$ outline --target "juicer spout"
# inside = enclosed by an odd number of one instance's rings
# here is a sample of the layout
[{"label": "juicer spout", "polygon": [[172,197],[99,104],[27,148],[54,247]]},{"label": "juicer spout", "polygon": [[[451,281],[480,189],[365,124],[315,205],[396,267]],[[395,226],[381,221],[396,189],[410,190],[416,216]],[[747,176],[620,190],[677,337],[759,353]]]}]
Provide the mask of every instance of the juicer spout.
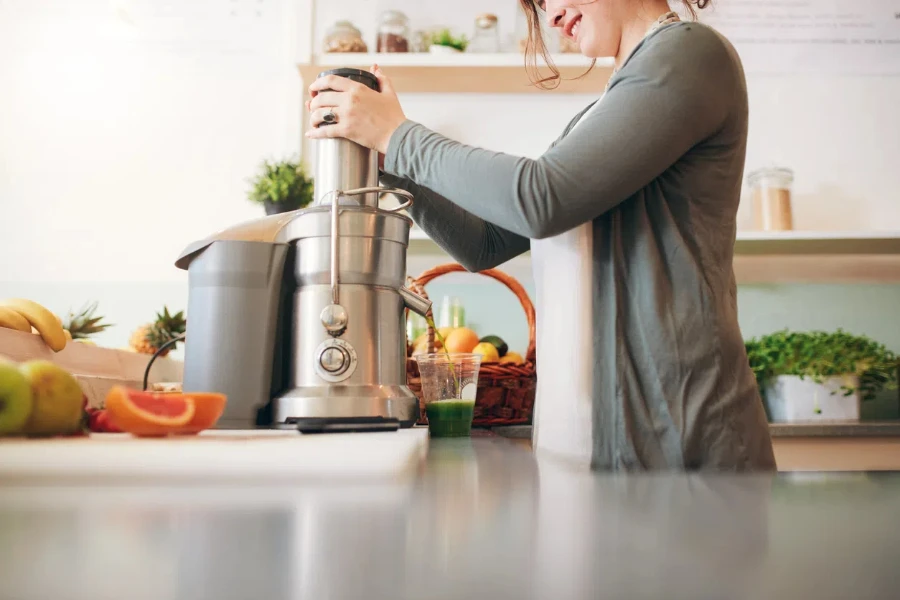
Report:
[{"label": "juicer spout", "polygon": [[409,309],[425,318],[432,307],[432,301],[417,294],[404,286],[399,287],[399,293],[404,302],[405,306]]}]

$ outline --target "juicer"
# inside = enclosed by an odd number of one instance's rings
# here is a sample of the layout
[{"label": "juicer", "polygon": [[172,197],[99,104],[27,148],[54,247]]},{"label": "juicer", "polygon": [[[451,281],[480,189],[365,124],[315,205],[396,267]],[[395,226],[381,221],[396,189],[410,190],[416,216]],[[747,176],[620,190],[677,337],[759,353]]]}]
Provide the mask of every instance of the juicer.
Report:
[{"label": "juicer", "polygon": [[[302,426],[304,422],[335,418],[378,418],[399,420],[401,428],[412,426],[419,417],[419,401],[406,384],[406,309],[425,315],[431,302],[404,287],[411,219],[401,212],[415,200],[408,191],[378,187],[378,153],[340,137],[317,140],[314,199],[309,207],[240,224],[189,245],[176,260],[176,267],[188,270],[189,292],[185,346],[183,390],[221,392],[229,398],[217,428],[275,427],[282,428]],[[378,81],[372,74],[356,69],[337,69],[320,74],[346,76],[379,91]],[[395,209],[379,208],[379,196],[388,192],[403,200]]]}]

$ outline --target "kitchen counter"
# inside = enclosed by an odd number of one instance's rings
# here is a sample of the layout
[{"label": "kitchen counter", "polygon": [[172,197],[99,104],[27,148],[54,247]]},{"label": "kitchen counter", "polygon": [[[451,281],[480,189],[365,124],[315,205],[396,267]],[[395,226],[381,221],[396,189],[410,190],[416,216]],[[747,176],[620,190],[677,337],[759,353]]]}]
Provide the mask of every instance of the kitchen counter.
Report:
[{"label": "kitchen counter", "polygon": [[[823,422],[819,423],[770,423],[769,427],[772,438],[790,437],[900,437],[900,419],[891,421],[864,421],[856,423]],[[532,434],[532,425],[517,426],[495,427],[491,430],[500,436],[515,439],[530,439]]]},{"label": "kitchen counter", "polygon": [[[900,420],[889,421],[864,421],[857,423],[815,423],[789,424],[773,423],[769,426],[779,471],[900,471]],[[508,438],[522,446],[531,447],[532,426],[493,427],[492,434]]]},{"label": "kitchen counter", "polygon": [[770,475],[737,476],[668,474],[620,476],[593,473],[547,457],[538,457],[509,440],[479,433],[474,439],[432,440],[418,467],[402,478],[380,483],[312,481],[269,483],[265,479],[181,482],[160,477],[129,481],[7,479],[0,482],[0,598],[205,600],[314,598],[319,599],[628,599],[883,599],[897,595],[896,557],[900,554],[900,474]]}]

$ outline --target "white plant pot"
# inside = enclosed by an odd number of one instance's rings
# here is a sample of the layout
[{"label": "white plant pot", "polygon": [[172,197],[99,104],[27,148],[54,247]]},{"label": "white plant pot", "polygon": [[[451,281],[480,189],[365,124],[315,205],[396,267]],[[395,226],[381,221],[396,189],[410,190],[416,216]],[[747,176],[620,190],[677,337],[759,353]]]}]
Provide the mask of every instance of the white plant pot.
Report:
[{"label": "white plant pot", "polygon": [[438,45],[432,44],[429,48],[430,53],[435,54],[457,54],[462,53],[458,49],[448,46]]},{"label": "white plant pot", "polygon": [[826,379],[821,383],[817,383],[810,378],[802,379],[798,376],[776,376],[766,384],[763,390],[764,400],[771,421],[780,423],[830,421],[859,421],[861,399],[857,390],[851,396],[846,396],[842,386],[858,388],[859,378],[853,375],[837,376]]}]

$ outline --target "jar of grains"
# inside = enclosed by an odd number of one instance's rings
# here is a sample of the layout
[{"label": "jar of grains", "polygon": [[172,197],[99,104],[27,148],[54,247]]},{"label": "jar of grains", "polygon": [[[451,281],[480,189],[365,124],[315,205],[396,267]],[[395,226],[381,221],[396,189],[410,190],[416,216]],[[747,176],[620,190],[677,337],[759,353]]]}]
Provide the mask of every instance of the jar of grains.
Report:
[{"label": "jar of grains", "polygon": [[360,30],[353,26],[349,21],[342,20],[336,22],[326,33],[323,50],[327,53],[364,53],[368,51],[368,47],[362,37]]},{"label": "jar of grains", "polygon": [[409,34],[408,19],[404,13],[394,10],[386,10],[381,15],[380,22],[377,34],[377,52],[382,53],[402,53],[409,52]]},{"label": "jar of grains", "polygon": [[793,229],[793,224],[791,194],[791,187],[793,180],[793,173],[790,169],[770,167],[757,170],[748,174],[747,181],[751,191],[751,199],[754,216],[754,224],[756,229],[764,231],[785,231]]}]

